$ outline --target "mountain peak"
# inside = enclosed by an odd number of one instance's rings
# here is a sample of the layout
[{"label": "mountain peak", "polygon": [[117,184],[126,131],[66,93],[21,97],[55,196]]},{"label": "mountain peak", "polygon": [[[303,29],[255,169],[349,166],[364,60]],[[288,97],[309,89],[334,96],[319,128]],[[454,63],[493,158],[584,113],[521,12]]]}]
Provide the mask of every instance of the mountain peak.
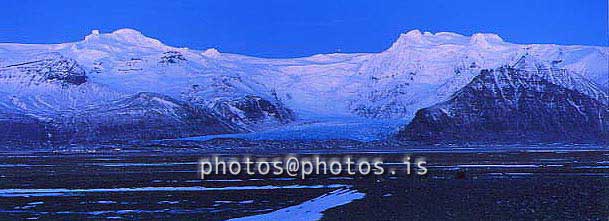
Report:
[{"label": "mountain peak", "polygon": [[416,29],[400,34],[399,38],[393,43],[390,49],[395,50],[406,47],[425,47],[449,44],[471,46],[482,48],[493,48],[494,45],[503,43],[504,42],[502,38],[496,34],[488,33],[477,33],[470,36],[465,36],[460,34],[449,32],[439,32],[435,33],[427,32],[422,32],[419,30]]},{"label": "mountain peak", "polygon": [[90,34],[85,37],[85,42],[105,42],[107,43],[112,42],[116,42],[133,45],[150,47],[151,46],[164,46],[160,41],[146,36],[139,31],[132,29],[127,28],[123,28],[114,31],[110,33],[102,33],[98,30],[93,30]]},{"label": "mountain peak", "polygon": [[420,43],[423,39],[423,34],[420,30],[416,29],[409,31],[404,34],[401,34],[398,40],[399,41],[400,39],[404,41],[415,42]]},{"label": "mountain peak", "polygon": [[423,44],[424,42],[423,34],[420,30],[416,29],[400,34],[399,38],[394,42],[390,48],[391,49],[396,49],[401,48],[405,46],[416,45]]},{"label": "mountain peak", "polygon": [[220,56],[220,52],[215,48],[210,48],[201,53],[203,55],[207,57],[216,57]]},{"label": "mountain peak", "polygon": [[469,42],[471,45],[475,45],[481,47],[489,47],[492,45],[491,44],[504,42],[502,38],[496,34],[488,33],[477,33],[472,35]]},{"label": "mountain peak", "polygon": [[119,29],[112,32],[113,35],[130,36],[144,36],[141,32],[133,29],[127,28],[121,28],[123,29]]},{"label": "mountain peak", "polygon": [[417,29],[414,29],[407,32],[408,33],[403,34],[404,36],[417,38],[422,36],[422,32],[421,31]]}]

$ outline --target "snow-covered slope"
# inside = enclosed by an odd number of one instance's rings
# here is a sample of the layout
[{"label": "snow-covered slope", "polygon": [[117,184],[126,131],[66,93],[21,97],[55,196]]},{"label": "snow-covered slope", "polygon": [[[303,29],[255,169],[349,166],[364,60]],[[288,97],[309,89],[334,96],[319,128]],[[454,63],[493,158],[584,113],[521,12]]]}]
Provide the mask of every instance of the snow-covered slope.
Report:
[{"label": "snow-covered slope", "polygon": [[591,46],[569,46],[532,44],[528,45],[513,44],[505,41],[495,34],[477,34],[469,36],[443,32],[435,34],[413,30],[400,36],[388,49],[380,53],[315,55],[310,57],[290,59],[263,59],[220,53],[216,53],[211,58],[224,66],[232,66],[251,74],[251,79],[264,84],[276,91],[277,96],[298,113],[310,113],[328,115],[353,115],[377,118],[412,118],[415,111],[445,99],[457,90],[464,86],[483,69],[495,68],[504,64],[516,62],[522,55],[527,54],[554,65],[559,68],[565,68],[578,73],[601,85],[607,83],[607,48]]},{"label": "snow-covered slope", "polygon": [[351,107],[355,108],[356,112],[371,116],[405,117],[409,118],[418,109],[446,99],[457,90],[464,86],[483,69],[491,69],[507,63],[513,63],[525,53],[548,62],[555,62],[556,66],[577,72],[599,83],[607,80],[607,49],[599,47],[579,46],[535,45],[520,45],[504,42],[499,36],[492,34],[476,34],[470,37],[451,33],[424,33],[414,30],[402,35],[389,49],[378,54],[371,55],[368,61],[356,71],[363,76],[362,80],[367,83],[357,93],[357,98],[352,100]]},{"label": "snow-covered slope", "polygon": [[607,142],[609,138],[609,96],[594,83],[566,69],[560,69],[524,56],[515,64],[491,70],[484,70],[468,84],[453,95],[450,100],[420,110],[412,122],[400,133],[399,138],[435,142],[442,141],[503,141],[514,142],[537,141],[550,141]]},{"label": "snow-covered slope", "polygon": [[50,124],[53,128],[51,141],[59,142],[68,140],[70,144],[86,142],[93,143],[103,141],[122,140],[155,139],[194,136],[202,134],[223,134],[235,132],[239,132],[240,128],[224,121],[213,113],[196,107],[186,102],[177,100],[167,96],[154,93],[144,92],[114,101],[86,107],[80,110],[63,112]]},{"label": "snow-covered slope", "polygon": [[468,36],[444,32],[435,34],[413,30],[401,35],[388,49],[379,53],[339,54],[322,54],[309,57],[286,59],[267,59],[220,52],[216,49],[198,50],[172,47],[132,29],[123,29],[108,33],[93,32],[81,41],[69,43],[41,45],[4,43],[0,44],[0,105],[5,112],[25,114],[36,119],[46,119],[61,111],[70,111],[88,106],[115,102],[143,92],[152,92],[208,111],[222,121],[241,131],[253,131],[279,127],[296,120],[341,119],[384,118],[409,121],[417,110],[444,100],[471,81],[482,70],[515,63],[524,53],[557,67],[569,69],[600,85],[607,85],[607,48],[591,46],[523,45],[508,43],[495,34],[476,34]]}]

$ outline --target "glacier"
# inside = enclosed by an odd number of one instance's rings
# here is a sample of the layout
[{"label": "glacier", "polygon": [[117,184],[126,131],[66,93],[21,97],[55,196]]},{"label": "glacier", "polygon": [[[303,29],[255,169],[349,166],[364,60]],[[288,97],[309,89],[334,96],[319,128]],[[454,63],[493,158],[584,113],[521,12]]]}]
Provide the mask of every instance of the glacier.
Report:
[{"label": "glacier", "polygon": [[[283,130],[313,122],[323,122],[329,119],[345,119],[345,124],[353,124],[355,132],[328,133],[345,139],[370,140],[360,136],[368,131],[396,132],[379,125],[376,120],[390,121],[402,124],[413,119],[418,110],[450,99],[453,94],[463,88],[484,70],[516,63],[524,54],[559,68],[574,72],[605,90],[608,84],[607,71],[608,48],[597,46],[538,44],[516,44],[507,42],[497,35],[480,33],[469,36],[446,32],[433,33],[414,30],[401,34],[394,43],[385,50],[377,53],[321,54],[308,57],[279,59],[261,58],[222,52],[213,48],[201,50],[168,46],[133,29],[122,29],[109,33],[101,33],[95,30],[81,41],[57,44],[34,44],[0,43],[0,127],[15,131],[25,131],[27,127],[32,134],[8,133],[2,136],[4,141],[23,141],[33,137],[42,142],[91,142],[105,140],[158,139]],[[320,134],[325,128],[309,133],[310,138],[329,138]],[[141,134],[125,136],[129,133]]]}]

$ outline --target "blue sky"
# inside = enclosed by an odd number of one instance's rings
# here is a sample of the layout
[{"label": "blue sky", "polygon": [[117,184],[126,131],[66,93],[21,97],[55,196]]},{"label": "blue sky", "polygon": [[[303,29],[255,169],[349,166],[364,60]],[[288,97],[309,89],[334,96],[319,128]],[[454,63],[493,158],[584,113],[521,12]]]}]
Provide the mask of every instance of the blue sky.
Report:
[{"label": "blue sky", "polygon": [[0,42],[39,43],[60,43],[80,40],[93,29],[100,29],[103,33],[126,27],[133,28],[173,46],[203,49],[214,47],[222,51],[264,57],[298,57],[321,53],[346,52],[379,52],[390,46],[400,33],[413,29],[432,32],[449,31],[468,35],[477,32],[490,32],[497,33],[508,41],[519,43],[539,43],[607,45],[607,0],[507,0],[503,1],[479,0],[373,0],[367,1],[317,0],[295,1],[284,0],[246,1],[183,1],[117,0],[91,1],[3,0],[0,9]]}]

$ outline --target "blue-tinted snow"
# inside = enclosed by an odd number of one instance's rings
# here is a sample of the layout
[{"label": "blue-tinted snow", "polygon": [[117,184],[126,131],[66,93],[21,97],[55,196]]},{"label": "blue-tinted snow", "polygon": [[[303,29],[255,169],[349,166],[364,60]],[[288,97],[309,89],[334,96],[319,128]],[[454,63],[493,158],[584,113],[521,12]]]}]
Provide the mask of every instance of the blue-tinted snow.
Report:
[{"label": "blue-tinted snow", "polygon": [[325,119],[313,121],[301,121],[283,127],[252,133],[211,135],[187,138],[181,140],[192,140],[203,141],[218,138],[237,138],[255,140],[318,140],[341,139],[345,139],[361,141],[365,142],[385,139],[395,133],[398,128],[406,122],[399,120],[379,120],[352,118],[346,119]]},{"label": "blue-tinted snow", "polygon": [[349,189],[338,189],[318,197],[297,205],[278,210],[265,214],[257,215],[246,217],[231,219],[232,221],[267,220],[284,220],[301,221],[320,220],[323,216],[322,212],[328,209],[347,204],[355,200],[364,198],[365,194]]}]

